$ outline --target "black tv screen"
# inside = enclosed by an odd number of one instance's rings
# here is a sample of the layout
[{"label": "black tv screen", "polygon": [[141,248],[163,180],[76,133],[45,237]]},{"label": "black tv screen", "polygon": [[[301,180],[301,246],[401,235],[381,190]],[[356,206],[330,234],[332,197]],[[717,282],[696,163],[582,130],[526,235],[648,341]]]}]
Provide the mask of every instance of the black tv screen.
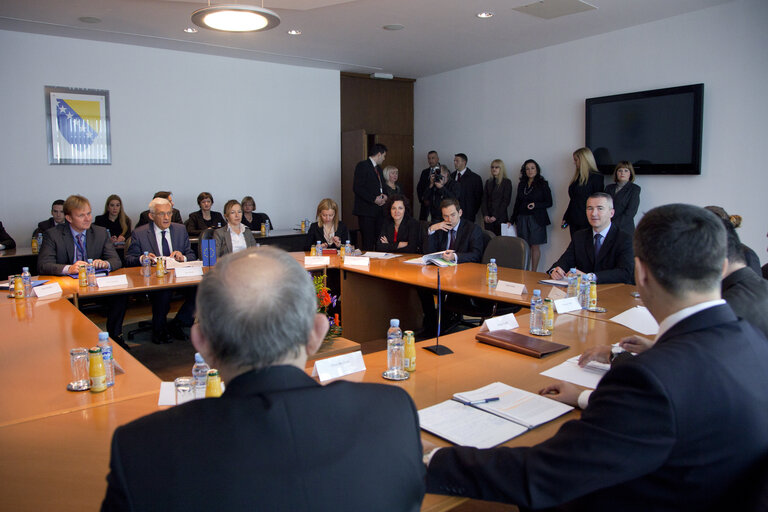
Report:
[{"label": "black tv screen", "polygon": [[637,174],[701,174],[701,159],[703,83],[684,86],[586,99],[586,146],[592,150],[600,171],[610,175],[619,161],[631,161]]}]

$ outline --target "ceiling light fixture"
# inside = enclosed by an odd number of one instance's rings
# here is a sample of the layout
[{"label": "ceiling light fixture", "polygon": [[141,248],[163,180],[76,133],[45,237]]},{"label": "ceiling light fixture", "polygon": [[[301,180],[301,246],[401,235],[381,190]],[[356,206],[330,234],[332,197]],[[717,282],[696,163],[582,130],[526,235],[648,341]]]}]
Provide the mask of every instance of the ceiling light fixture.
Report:
[{"label": "ceiling light fixture", "polygon": [[392,31],[394,31],[401,30],[405,28],[404,25],[400,24],[388,24],[381,27],[385,30]]},{"label": "ceiling light fixture", "polygon": [[494,14],[493,12],[485,11],[483,12],[481,12],[476,15],[477,17],[482,19],[486,19],[490,18],[494,16]]},{"label": "ceiling light fixture", "polygon": [[227,32],[243,32],[264,31],[276,27],[280,22],[279,16],[271,10],[256,6],[235,4],[223,4],[211,6],[209,1],[209,6],[192,12],[192,22],[200,27]]},{"label": "ceiling light fixture", "polygon": [[295,29],[291,29],[286,32],[290,35],[300,35],[303,33],[299,30]]},{"label": "ceiling light fixture", "polygon": [[196,28],[192,27],[188,27],[183,30],[186,33],[197,33],[198,30]]}]

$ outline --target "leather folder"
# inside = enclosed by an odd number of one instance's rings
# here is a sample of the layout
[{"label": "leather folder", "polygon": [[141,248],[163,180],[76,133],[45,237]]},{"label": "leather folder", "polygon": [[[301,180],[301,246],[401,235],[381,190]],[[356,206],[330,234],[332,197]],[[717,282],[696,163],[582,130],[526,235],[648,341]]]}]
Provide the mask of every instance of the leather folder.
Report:
[{"label": "leather folder", "polygon": [[567,345],[556,343],[508,330],[495,330],[497,331],[481,332],[476,335],[476,340],[480,342],[492,345],[530,356],[540,358],[545,355],[569,348]]}]

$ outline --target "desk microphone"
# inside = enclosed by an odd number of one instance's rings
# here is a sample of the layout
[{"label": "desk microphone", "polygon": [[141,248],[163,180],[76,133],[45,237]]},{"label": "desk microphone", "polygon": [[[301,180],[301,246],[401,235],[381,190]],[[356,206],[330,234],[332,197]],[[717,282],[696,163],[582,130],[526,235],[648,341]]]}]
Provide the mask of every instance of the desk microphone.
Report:
[{"label": "desk microphone", "polygon": [[437,325],[437,333],[435,345],[423,347],[424,349],[441,356],[451,354],[454,352],[447,347],[439,345],[439,338],[441,330],[441,299],[442,297],[440,279],[440,267],[437,265],[437,285],[438,305],[437,314],[438,312]]}]

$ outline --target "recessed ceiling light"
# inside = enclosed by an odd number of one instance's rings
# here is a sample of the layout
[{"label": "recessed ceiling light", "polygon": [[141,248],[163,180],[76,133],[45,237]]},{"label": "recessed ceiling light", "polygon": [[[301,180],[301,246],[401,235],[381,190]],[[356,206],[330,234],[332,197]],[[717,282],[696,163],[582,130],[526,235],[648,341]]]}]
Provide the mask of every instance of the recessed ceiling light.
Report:
[{"label": "recessed ceiling light", "polygon": [[184,32],[189,33],[196,33],[197,31],[197,29],[193,27],[188,27],[184,29]]},{"label": "recessed ceiling light", "polygon": [[260,7],[238,4],[220,4],[199,9],[193,12],[192,20],[195,25],[205,28],[230,32],[248,32],[268,30],[277,26],[280,22],[279,16],[271,10]]},{"label": "recessed ceiling light", "polygon": [[290,35],[300,35],[303,33],[299,30],[293,29],[291,30],[289,30],[286,32]]},{"label": "recessed ceiling light", "polygon": [[476,15],[478,18],[485,19],[490,18],[494,16],[494,14],[493,12],[485,11],[483,12],[481,12]]},{"label": "recessed ceiling light", "polygon": [[101,21],[101,19],[96,17],[88,16],[82,16],[84,17],[79,17],[78,20],[84,23],[89,23],[93,24],[102,22]]},{"label": "recessed ceiling light", "polygon": [[382,28],[385,30],[394,31],[401,30],[405,28],[404,25],[400,24],[387,24],[389,25],[384,25]]}]

